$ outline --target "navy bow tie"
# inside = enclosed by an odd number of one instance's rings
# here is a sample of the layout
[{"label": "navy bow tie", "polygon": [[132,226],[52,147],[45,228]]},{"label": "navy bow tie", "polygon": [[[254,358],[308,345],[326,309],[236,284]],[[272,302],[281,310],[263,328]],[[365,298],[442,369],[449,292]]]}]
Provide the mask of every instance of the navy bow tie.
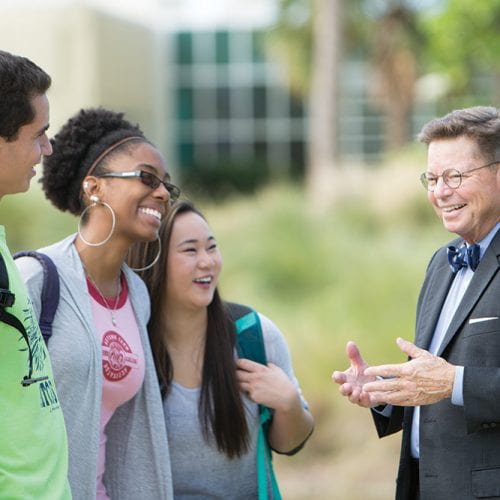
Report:
[{"label": "navy bow tie", "polygon": [[478,266],[480,259],[480,247],[478,244],[474,244],[467,247],[465,245],[459,248],[450,245],[447,250],[448,260],[451,268],[454,273],[458,272],[463,267],[470,267],[472,271],[475,271]]}]

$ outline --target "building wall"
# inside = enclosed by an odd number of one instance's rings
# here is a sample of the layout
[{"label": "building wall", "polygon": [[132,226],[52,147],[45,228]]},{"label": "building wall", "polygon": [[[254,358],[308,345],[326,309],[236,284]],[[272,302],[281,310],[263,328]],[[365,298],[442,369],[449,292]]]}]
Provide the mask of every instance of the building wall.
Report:
[{"label": "building wall", "polygon": [[131,119],[139,123],[147,136],[166,156],[168,163],[172,162],[171,140],[168,119],[170,101],[167,81],[168,63],[167,57],[169,38],[166,34],[127,20],[118,19],[106,14],[97,14],[95,26],[96,48],[96,67],[98,82],[96,99],[100,104],[125,113]]},{"label": "building wall", "polygon": [[0,18],[0,46],[4,50],[28,57],[45,69],[52,77],[53,83],[49,93],[51,108],[51,134],[55,133],[66,120],[81,108],[101,106],[124,112],[130,120],[139,123],[149,138],[169,158],[170,143],[167,119],[168,111],[168,92],[166,79],[168,39],[163,32],[87,7],[76,4],[70,6],[3,8]]},{"label": "building wall", "polygon": [[70,115],[81,106],[93,105],[97,104],[97,90],[99,81],[96,74],[95,55],[94,16],[92,12],[78,7],[62,8],[32,8],[26,9],[3,8],[0,18],[0,45],[2,49],[31,59],[51,75],[53,82],[49,94],[51,105],[51,132],[55,132]]},{"label": "building wall", "polygon": [[180,168],[220,166],[242,163],[247,165],[258,164],[277,174],[303,168],[305,151],[305,122],[302,102],[289,94],[279,66],[266,58],[263,46],[263,32],[251,30],[226,30],[185,31],[174,34],[172,58],[172,93],[175,113],[172,120],[176,127],[177,158]]}]

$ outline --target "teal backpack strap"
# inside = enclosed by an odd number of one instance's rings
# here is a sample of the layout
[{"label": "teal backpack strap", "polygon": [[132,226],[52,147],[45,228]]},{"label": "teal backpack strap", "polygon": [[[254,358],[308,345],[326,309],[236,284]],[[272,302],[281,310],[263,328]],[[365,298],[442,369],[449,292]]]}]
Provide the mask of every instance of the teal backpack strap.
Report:
[{"label": "teal backpack strap", "polygon": [[[242,305],[229,303],[228,307],[229,313],[235,324],[237,335],[236,346],[239,357],[248,359],[263,364],[267,364],[267,360],[262,330],[258,314],[252,309]],[[258,500],[282,500],[272,465],[272,454],[267,439],[267,431],[272,419],[272,411],[264,405],[259,405],[259,415],[260,423],[257,440],[257,466],[258,488]]]}]

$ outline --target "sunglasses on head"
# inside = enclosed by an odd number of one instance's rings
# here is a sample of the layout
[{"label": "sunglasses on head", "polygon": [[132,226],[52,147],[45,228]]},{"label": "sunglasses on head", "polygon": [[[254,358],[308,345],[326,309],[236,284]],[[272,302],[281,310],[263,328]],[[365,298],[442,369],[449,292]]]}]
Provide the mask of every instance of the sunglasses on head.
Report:
[{"label": "sunglasses on head", "polygon": [[171,201],[176,201],[180,195],[180,189],[175,185],[161,179],[150,172],[142,170],[135,170],[137,171],[115,172],[107,172],[100,175],[98,177],[119,178],[139,178],[142,183],[152,189],[157,189],[162,184],[169,193]]}]

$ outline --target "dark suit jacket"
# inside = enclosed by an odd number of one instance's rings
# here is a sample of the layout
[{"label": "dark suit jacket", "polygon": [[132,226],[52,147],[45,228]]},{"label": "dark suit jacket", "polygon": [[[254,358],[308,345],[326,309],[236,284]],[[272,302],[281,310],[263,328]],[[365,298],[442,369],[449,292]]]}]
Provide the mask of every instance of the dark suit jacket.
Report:
[{"label": "dark suit jacket", "polygon": [[[438,354],[453,364],[465,366],[463,383],[464,407],[453,405],[450,398],[435,404],[420,407],[420,490],[421,500],[454,500],[482,498],[500,498],[500,231],[498,231],[483,257],[448,329]],[[442,307],[453,279],[453,275],[447,261],[446,246],[436,252],[428,267],[425,280],[418,299],[415,344],[423,349],[428,349]],[[413,408],[394,407],[390,419],[372,411],[380,438],[403,428],[402,446],[397,483],[396,499],[401,500],[409,498],[410,473],[410,433]],[[470,319],[484,319],[471,324]],[[455,240],[453,244],[460,244],[462,240]]]}]

